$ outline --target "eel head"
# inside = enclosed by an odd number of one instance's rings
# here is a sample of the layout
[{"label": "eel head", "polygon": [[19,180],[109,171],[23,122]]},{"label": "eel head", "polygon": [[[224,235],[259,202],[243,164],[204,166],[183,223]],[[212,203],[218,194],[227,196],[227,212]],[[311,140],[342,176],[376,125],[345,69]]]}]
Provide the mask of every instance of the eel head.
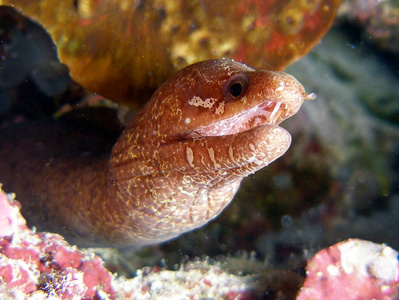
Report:
[{"label": "eel head", "polygon": [[149,104],[153,123],[157,125],[157,132],[165,142],[177,139],[197,138],[209,136],[222,136],[231,135],[250,130],[260,126],[269,125],[277,125],[297,112],[301,106],[304,100],[310,100],[315,98],[315,94],[306,94],[302,85],[292,76],[283,72],[267,71],[256,71],[242,64],[231,60],[222,59],[201,62],[190,66],[180,71],[158,90]]}]

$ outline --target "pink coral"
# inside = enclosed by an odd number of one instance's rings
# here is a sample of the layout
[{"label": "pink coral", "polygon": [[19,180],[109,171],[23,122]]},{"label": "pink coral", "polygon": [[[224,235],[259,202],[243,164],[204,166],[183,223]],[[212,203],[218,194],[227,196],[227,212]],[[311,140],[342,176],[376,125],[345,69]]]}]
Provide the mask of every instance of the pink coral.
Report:
[{"label": "pink coral", "polygon": [[322,299],[326,300],[339,299],[398,299],[399,275],[398,252],[383,244],[381,245],[366,241],[351,239],[334,245],[317,253],[309,262],[307,266],[307,278],[298,296],[298,300]]},{"label": "pink coral", "polygon": [[0,193],[0,293],[14,298],[22,294],[26,295],[41,294],[45,296],[55,296],[61,299],[94,299],[115,298],[116,294],[111,285],[113,277],[103,266],[102,260],[97,256],[90,254],[86,254],[69,245],[60,235],[48,233],[41,233],[37,234],[28,229],[24,219],[19,212],[20,204],[15,200],[1,192]]},{"label": "pink coral", "polygon": [[[0,191],[0,237],[9,236],[21,230],[27,230],[25,219],[21,215],[19,211],[21,206],[19,202],[9,199],[6,194]],[[0,186],[1,189],[1,183]]]}]

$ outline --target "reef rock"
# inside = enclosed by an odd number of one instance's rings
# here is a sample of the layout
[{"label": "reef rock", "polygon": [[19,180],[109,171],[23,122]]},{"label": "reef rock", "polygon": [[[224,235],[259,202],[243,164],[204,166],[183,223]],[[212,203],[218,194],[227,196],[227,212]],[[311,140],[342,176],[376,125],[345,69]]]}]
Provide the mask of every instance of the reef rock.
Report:
[{"label": "reef rock", "polygon": [[19,212],[20,204],[10,196],[0,192],[0,295],[11,299],[21,299],[25,296],[34,296],[40,299],[50,296],[62,299],[98,298],[103,299],[115,297],[115,291],[111,286],[112,274],[104,268],[102,260],[97,256],[79,251],[76,247],[70,246],[60,235],[48,233],[36,233],[27,228],[25,221]]},{"label": "reef rock", "polygon": [[327,300],[332,299],[398,299],[399,275],[398,252],[383,244],[377,244],[367,241],[351,239],[332,246],[317,253],[309,262],[307,266],[307,278],[297,298],[298,300],[319,299]]}]

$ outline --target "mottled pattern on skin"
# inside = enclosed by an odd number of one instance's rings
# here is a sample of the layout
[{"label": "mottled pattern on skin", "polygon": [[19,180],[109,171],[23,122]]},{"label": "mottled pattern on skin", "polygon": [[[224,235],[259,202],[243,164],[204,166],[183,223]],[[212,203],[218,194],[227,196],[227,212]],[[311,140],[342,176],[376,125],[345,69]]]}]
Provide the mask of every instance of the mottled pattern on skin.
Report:
[{"label": "mottled pattern on skin", "polygon": [[[0,159],[10,163],[0,165],[0,181],[7,192],[16,192],[23,205],[25,215],[30,223],[42,229],[62,232],[69,239],[82,245],[141,246],[162,242],[199,227],[216,217],[232,200],[243,178],[265,166],[284,154],[292,140],[287,131],[277,126],[280,122],[296,113],[304,100],[313,99],[314,95],[306,95],[302,85],[291,76],[281,72],[257,71],[237,62],[222,59],[203,62],[184,68],[163,84],[122,133],[113,147],[110,156],[110,150],[116,138],[109,138],[103,131],[91,129],[92,136],[84,132],[79,124],[69,124],[68,128],[59,123],[45,131],[40,126],[22,125],[22,133],[16,129],[10,128],[1,132],[0,147]],[[194,98],[203,99],[215,99],[213,105],[194,105],[190,100]],[[222,102],[224,108],[223,112],[217,111]]]}]

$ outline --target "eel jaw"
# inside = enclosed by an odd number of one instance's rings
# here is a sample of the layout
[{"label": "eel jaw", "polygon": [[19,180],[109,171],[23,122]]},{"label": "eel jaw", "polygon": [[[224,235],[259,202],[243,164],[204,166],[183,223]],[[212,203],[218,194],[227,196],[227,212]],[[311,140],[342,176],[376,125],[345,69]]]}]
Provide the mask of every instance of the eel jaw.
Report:
[{"label": "eel jaw", "polygon": [[296,113],[300,106],[293,112],[288,105],[280,101],[265,101],[237,115],[214,123],[209,125],[198,128],[195,132],[195,136],[222,136],[236,134],[242,132],[247,131],[262,125],[278,125],[283,121]]}]

